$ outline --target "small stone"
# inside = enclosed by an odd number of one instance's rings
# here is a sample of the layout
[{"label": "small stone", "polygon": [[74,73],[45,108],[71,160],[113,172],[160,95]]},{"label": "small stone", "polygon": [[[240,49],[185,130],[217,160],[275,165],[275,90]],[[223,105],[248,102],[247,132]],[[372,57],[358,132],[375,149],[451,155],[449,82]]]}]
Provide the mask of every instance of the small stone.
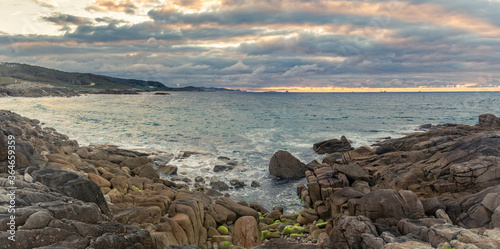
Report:
[{"label": "small stone", "polygon": [[204,183],[205,183],[205,182],[204,178],[200,176],[196,176],[195,178],[195,182]]},{"label": "small stone", "polygon": [[251,187],[259,187],[262,185],[260,183],[256,181],[252,181],[251,183]]}]

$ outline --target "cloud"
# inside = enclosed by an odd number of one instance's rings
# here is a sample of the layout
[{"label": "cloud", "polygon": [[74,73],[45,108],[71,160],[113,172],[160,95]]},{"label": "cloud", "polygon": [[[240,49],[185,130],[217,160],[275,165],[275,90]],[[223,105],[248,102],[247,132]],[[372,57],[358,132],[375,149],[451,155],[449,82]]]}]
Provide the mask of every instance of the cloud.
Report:
[{"label": "cloud", "polygon": [[306,74],[310,74],[322,70],[315,64],[311,65],[305,65],[295,66],[286,72],[281,76],[286,77],[301,76]]},{"label": "cloud", "polygon": [[[0,53],[2,59],[41,65],[69,71],[95,72],[118,77],[158,80],[172,86],[182,85],[258,88],[291,86],[403,88],[468,85],[497,86],[500,75],[500,20],[497,16],[500,2],[480,0],[478,4],[469,1],[417,0],[409,2],[368,0],[359,1],[243,0],[204,1],[188,0],[157,1],[153,0],[96,0],[89,3],[85,16],[78,16],[61,6],[39,19],[45,25],[53,25],[66,32],[60,35],[11,35],[0,32]],[[478,75],[490,75],[491,79],[480,81]]]},{"label": "cloud", "polygon": [[40,5],[44,7],[51,8],[55,8],[59,7],[59,5],[57,1],[55,0],[35,0],[33,1]]},{"label": "cloud", "polygon": [[54,13],[50,16],[44,17],[42,17],[43,20],[59,25],[63,26],[70,25],[72,25],[91,24],[93,20],[90,18],[76,16],[72,15],[64,14],[57,12],[59,13]]}]

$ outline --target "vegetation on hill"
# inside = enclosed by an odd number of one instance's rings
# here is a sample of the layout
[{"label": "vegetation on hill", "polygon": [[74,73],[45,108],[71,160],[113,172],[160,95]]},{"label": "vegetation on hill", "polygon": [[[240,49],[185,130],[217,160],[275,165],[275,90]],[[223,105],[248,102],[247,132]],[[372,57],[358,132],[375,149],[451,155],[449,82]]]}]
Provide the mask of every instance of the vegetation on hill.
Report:
[{"label": "vegetation on hill", "polygon": [[159,81],[148,81],[132,79],[125,79],[106,76],[87,73],[81,73],[67,72],[31,65],[15,63],[0,63],[0,85],[6,85],[19,83],[21,81],[25,81],[49,84],[58,87],[65,87],[74,90],[84,90],[89,91],[107,89],[127,89],[150,90],[179,91],[204,91],[196,87],[174,88],[167,87]]}]

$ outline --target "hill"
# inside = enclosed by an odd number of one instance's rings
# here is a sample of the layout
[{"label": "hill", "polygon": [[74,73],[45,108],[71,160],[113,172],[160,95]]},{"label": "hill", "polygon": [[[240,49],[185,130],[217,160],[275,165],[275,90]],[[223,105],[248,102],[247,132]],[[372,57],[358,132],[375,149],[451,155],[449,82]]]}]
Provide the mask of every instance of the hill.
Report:
[{"label": "hill", "polygon": [[88,73],[66,72],[27,64],[11,63],[0,63],[0,96],[31,96],[35,97],[52,95],[53,96],[73,96],[79,93],[120,93],[122,92],[127,93],[145,91],[206,91],[203,89],[191,86],[180,88],[171,88],[158,81],[148,81],[133,79],[125,79]]}]

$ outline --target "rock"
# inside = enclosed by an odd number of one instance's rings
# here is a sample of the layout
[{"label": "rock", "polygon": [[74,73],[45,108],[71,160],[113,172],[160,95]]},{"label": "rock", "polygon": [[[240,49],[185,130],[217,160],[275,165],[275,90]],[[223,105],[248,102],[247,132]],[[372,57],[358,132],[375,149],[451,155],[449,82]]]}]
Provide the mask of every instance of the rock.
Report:
[{"label": "rock", "polygon": [[345,137],[346,136],[342,136],[341,140],[335,139],[328,140],[316,143],[313,146],[314,151],[318,154],[328,154],[336,152],[345,152],[349,151],[353,149],[350,144]]},{"label": "rock", "polygon": [[332,168],[337,171],[344,174],[353,182],[356,180],[370,181],[372,177],[368,175],[359,165],[355,164],[345,165],[339,164],[335,164],[331,166],[333,167]]},{"label": "rock", "polygon": [[229,171],[234,169],[234,166],[228,165],[215,165],[213,171],[216,172]]},{"label": "rock", "polygon": [[259,187],[262,185],[260,183],[256,181],[252,181],[251,183],[251,187]]},{"label": "rock", "polygon": [[479,119],[478,126],[483,127],[500,127],[500,118],[492,114],[483,114],[479,116]]},{"label": "rock", "polygon": [[435,249],[427,243],[425,243],[417,241],[407,241],[409,242],[399,243],[390,243],[383,246],[382,249],[406,249],[410,248],[415,249]]},{"label": "rock", "polygon": [[247,216],[251,216],[255,218],[255,220],[259,220],[259,216],[257,211],[249,207],[241,205],[226,197],[221,197],[217,199],[216,204],[218,204],[232,211],[239,217]]},{"label": "rock", "polygon": [[121,167],[127,167],[132,170],[136,168],[146,164],[149,163],[148,157],[146,156],[142,156],[140,157],[130,157],[125,160],[122,162],[120,164]]},{"label": "rock", "polygon": [[442,209],[438,209],[435,214],[436,218],[445,220],[448,224],[453,224],[453,223],[446,212]]},{"label": "rock", "polygon": [[127,193],[129,187],[133,186],[132,185],[128,178],[124,176],[117,176],[110,180],[110,182],[112,187],[118,191],[123,194]]},{"label": "rock", "polygon": [[394,190],[378,190],[369,193],[360,198],[356,206],[355,215],[363,215],[374,221],[380,218],[403,217],[413,217],[417,218],[425,216],[423,205],[415,194],[411,191],[403,190],[397,192]]},{"label": "rock", "polygon": [[491,219],[492,219],[491,223],[491,227],[494,228],[500,228],[500,207],[497,207],[494,212]]},{"label": "rock", "polygon": [[243,188],[245,185],[245,183],[235,179],[234,179],[230,181],[230,184],[236,188],[236,189],[241,188]]},{"label": "rock", "polygon": [[256,247],[253,247],[253,249],[319,249],[319,246],[315,245],[301,244],[288,242],[286,239],[282,238],[273,238],[267,242],[263,245],[260,245]]},{"label": "rock", "polygon": [[263,214],[269,213],[269,211],[263,206],[259,203],[257,202],[251,202],[249,205],[251,208]]},{"label": "rock", "polygon": [[26,221],[22,227],[23,230],[28,230],[42,228],[46,227],[53,218],[52,214],[48,211],[47,210],[43,210],[35,213],[29,216],[29,217]]},{"label": "rock", "polygon": [[477,158],[460,163],[455,164],[450,166],[450,173],[455,183],[456,183],[460,190],[464,190],[468,188],[475,187],[480,187],[482,188],[490,186],[494,183],[500,183],[500,157],[496,156],[490,156],[484,157],[482,156]]},{"label": "rock", "polygon": [[341,216],[340,218],[334,221],[333,229],[328,239],[322,244],[322,248],[371,248],[381,248],[385,243],[382,238],[378,237],[377,229],[369,219],[363,216]]},{"label": "rock", "polygon": [[303,225],[309,224],[313,222],[314,221],[318,220],[318,215],[314,210],[305,208],[301,210],[299,215],[297,219],[297,222]]},{"label": "rock", "polygon": [[369,183],[365,181],[359,180],[357,180],[352,183],[352,187],[361,191],[366,194],[372,191],[371,190]]},{"label": "rock", "polygon": [[88,173],[88,177],[100,187],[110,187],[111,185],[111,183],[109,181],[98,175],[93,173]]},{"label": "rock", "polygon": [[221,234],[213,227],[209,227],[207,234],[208,237],[210,238],[214,236],[220,236]]},{"label": "rock", "polygon": [[217,232],[221,235],[229,235],[229,230],[224,226],[220,226],[217,228]]},{"label": "rock", "polygon": [[488,211],[493,212],[494,212],[495,209],[500,206],[500,193],[488,193],[481,202],[481,203]]},{"label": "rock", "polygon": [[160,165],[158,168],[158,173],[161,174],[170,175],[175,174],[177,173],[178,167],[173,165]]},{"label": "rock", "polygon": [[205,184],[205,182],[204,178],[200,176],[196,176],[195,178],[195,182],[203,184],[204,182]]},{"label": "rock", "polygon": [[8,157],[7,142],[6,143],[7,139],[6,136],[0,130],[0,161],[4,161],[7,160]]},{"label": "rock", "polygon": [[212,184],[211,185],[212,189],[220,191],[224,191],[229,190],[229,186],[225,183],[221,181],[218,181]]},{"label": "rock", "polygon": [[241,246],[247,248],[251,248],[257,246],[261,244],[261,234],[255,218],[251,216],[243,216],[236,220],[233,230],[232,234],[233,244],[237,246]]},{"label": "rock", "polygon": [[147,163],[147,164],[137,167],[136,166],[133,170],[132,168],[132,174],[133,172],[135,176],[136,175],[140,177],[144,177],[150,179],[158,179],[159,177],[158,173],[155,171],[151,164]]},{"label": "rock", "polygon": [[271,175],[282,178],[288,179],[301,178],[305,176],[304,174],[307,169],[307,166],[292,155],[288,152],[280,150],[275,153],[271,159],[269,165],[269,171]]},{"label": "rock", "polygon": [[234,222],[236,219],[236,213],[218,204],[212,204],[212,205],[208,207],[207,213],[219,224],[227,224],[229,221]]},{"label": "rock", "polygon": [[446,203],[444,203],[439,197],[436,197],[428,199],[422,200],[421,201],[426,215],[433,215],[437,212],[436,211],[440,209],[445,210],[446,208]]}]

